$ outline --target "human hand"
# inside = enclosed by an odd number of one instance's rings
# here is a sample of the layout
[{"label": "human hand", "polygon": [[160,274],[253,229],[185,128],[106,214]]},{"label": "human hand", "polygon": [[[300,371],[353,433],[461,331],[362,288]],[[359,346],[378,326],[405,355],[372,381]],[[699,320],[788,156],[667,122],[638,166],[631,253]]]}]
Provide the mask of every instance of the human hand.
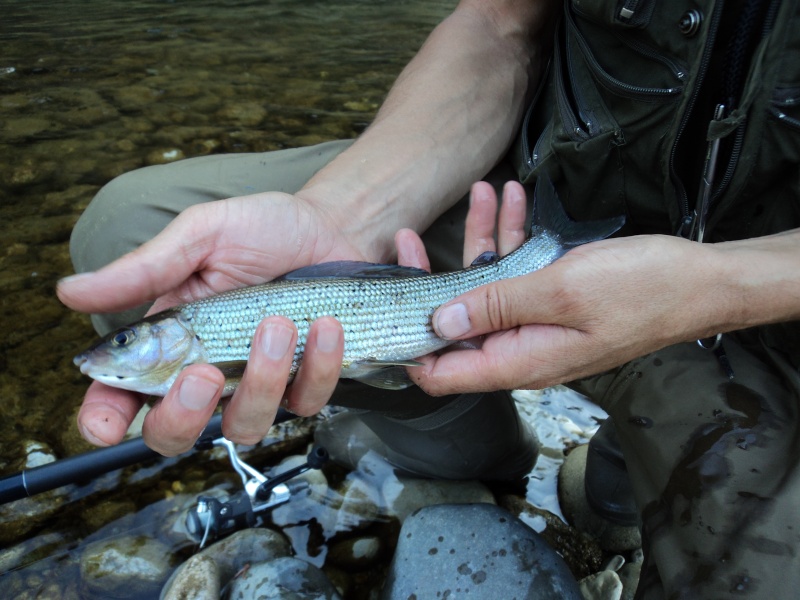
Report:
[{"label": "human hand", "polygon": [[[299,198],[276,192],[197,205],[178,216],[164,231],[142,247],[98,271],[63,280],[58,287],[59,298],[71,308],[85,312],[110,312],[122,310],[155,299],[152,312],[240,286],[260,283],[307,264],[342,259],[364,260],[364,254],[339,234],[333,218]],[[327,401],[338,379],[343,345],[341,326],[334,319],[319,319],[311,328],[303,365],[290,389],[285,388],[297,333],[291,321],[271,317],[259,326],[244,379],[226,407],[222,422],[225,436],[239,443],[255,443],[266,433],[283,397],[289,409],[302,415],[315,413]],[[198,364],[184,368],[167,396],[156,402],[144,421],[143,436],[148,445],[162,454],[173,455],[189,449],[200,434],[220,398],[224,379],[222,373],[212,365]],[[83,436],[99,446],[119,443],[145,399],[142,395],[93,382],[88,390],[77,420]]]},{"label": "human hand", "polygon": [[[454,350],[420,359],[424,366],[408,370],[413,380],[432,395],[504,389],[538,389],[602,372],[670,344],[692,340],[726,330],[727,323],[721,320],[729,294],[709,283],[719,281],[717,252],[711,245],[701,245],[673,237],[653,235],[604,240],[578,247],[542,270],[517,278],[495,282],[464,294],[437,310],[432,321],[438,336],[458,341],[485,335],[480,349]],[[493,189],[483,182],[473,186],[472,201],[466,225],[465,264],[485,250],[494,250],[493,233],[497,202]],[[518,183],[508,183],[498,221],[499,254],[506,254],[521,243],[524,214],[524,191]],[[409,235],[406,252],[421,252],[420,243]]]}]

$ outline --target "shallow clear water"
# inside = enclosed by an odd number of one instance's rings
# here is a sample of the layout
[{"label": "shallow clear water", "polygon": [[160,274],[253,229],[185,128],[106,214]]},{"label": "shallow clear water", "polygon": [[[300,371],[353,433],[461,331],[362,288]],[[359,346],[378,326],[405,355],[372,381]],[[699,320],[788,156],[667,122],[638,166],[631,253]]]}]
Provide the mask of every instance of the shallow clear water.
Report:
[{"label": "shallow clear water", "polygon": [[0,2],[0,307],[0,394],[5,418],[0,423],[0,473],[13,469],[24,436],[43,438],[61,455],[73,452],[64,437],[87,382],[70,363],[73,353],[93,337],[87,319],[64,309],[54,297],[54,282],[72,271],[66,247],[73,224],[99,186],[121,172],[183,156],[283,148],[357,135],[369,122],[397,73],[455,2],[435,1],[374,2],[365,0],[244,2],[90,0],[63,2]]},{"label": "shallow clear water", "polygon": [[[116,175],[149,164],[210,153],[264,151],[356,136],[369,122],[397,74],[456,1],[432,0],[273,0],[269,1],[145,0],[0,1],[0,333],[0,477],[23,467],[26,442],[43,443],[59,459],[90,449],[75,431],[75,414],[88,383],[70,360],[94,336],[87,318],[61,307],[54,294],[56,280],[71,273],[67,242],[75,221],[98,189]],[[103,496],[101,510],[90,507],[63,508],[45,522],[17,537],[7,528],[0,532],[0,549],[27,537],[43,547],[63,547],[63,539],[89,535],[113,519],[113,514],[139,509],[170,492],[168,481],[154,489],[138,487],[126,497]],[[117,474],[105,486],[112,489],[127,478]],[[202,482],[210,473],[195,468],[194,479]]]}]

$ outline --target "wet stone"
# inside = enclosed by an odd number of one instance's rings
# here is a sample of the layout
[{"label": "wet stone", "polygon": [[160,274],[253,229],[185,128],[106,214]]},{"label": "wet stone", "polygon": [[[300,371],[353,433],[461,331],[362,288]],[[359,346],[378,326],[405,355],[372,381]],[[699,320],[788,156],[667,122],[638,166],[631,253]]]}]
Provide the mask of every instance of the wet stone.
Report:
[{"label": "wet stone", "polygon": [[80,571],[83,584],[86,590],[97,597],[110,598],[135,597],[156,594],[171,572],[171,554],[169,548],[160,542],[143,536],[122,536],[117,538],[95,542],[86,547],[80,559]]},{"label": "wet stone", "polygon": [[161,600],[218,600],[220,596],[221,580],[217,564],[211,557],[204,555],[194,555],[185,562],[173,575],[162,590]]},{"label": "wet stone", "polygon": [[266,109],[259,102],[234,102],[226,104],[215,115],[221,120],[230,122],[238,125],[251,127],[257,125],[266,117],[267,113]]},{"label": "wet stone", "polygon": [[59,511],[64,502],[64,488],[28,498],[24,498],[11,503],[0,506],[0,546],[5,546],[21,539]]},{"label": "wet stone", "polygon": [[486,486],[476,481],[455,481],[418,479],[399,476],[387,478],[383,486],[382,492],[386,503],[388,513],[402,522],[415,511],[425,506],[441,504],[472,503],[480,503],[495,504],[494,496]]},{"label": "wet stone", "polygon": [[575,580],[564,561],[538,534],[500,507],[484,504],[467,505],[441,505],[424,508],[409,517],[401,529],[397,548],[381,598],[385,600],[405,600],[409,598],[473,597],[580,600],[581,596]]},{"label": "wet stone", "polygon": [[286,557],[268,562],[251,565],[244,573],[233,581],[229,597],[232,600],[338,600],[342,598],[332,584],[321,570],[306,562],[292,557]]},{"label": "wet stone", "polygon": [[343,569],[348,570],[366,570],[376,562],[381,556],[382,549],[383,545],[381,539],[376,536],[367,536],[344,540],[335,544],[329,549],[326,564],[330,563]]},{"label": "wet stone", "polygon": [[221,581],[226,582],[247,564],[262,562],[289,555],[290,547],[284,536],[274,531],[263,528],[253,528],[240,531],[216,543],[201,551],[198,555],[206,556],[215,562],[219,570]]},{"label": "wet stone", "polygon": [[178,160],[182,160],[185,156],[182,150],[177,148],[163,148],[154,150],[148,153],[146,159],[146,163],[149,165],[153,165],[164,164],[177,161]]}]

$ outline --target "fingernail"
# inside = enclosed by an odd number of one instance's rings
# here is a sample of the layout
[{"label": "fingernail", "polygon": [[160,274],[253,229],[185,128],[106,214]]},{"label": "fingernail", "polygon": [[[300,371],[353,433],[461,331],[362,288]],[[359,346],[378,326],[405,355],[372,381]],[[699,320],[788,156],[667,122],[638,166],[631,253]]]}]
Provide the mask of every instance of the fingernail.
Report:
[{"label": "fingernail", "polygon": [[332,353],[337,349],[341,334],[338,327],[330,326],[325,326],[320,328],[317,334],[317,348],[324,353]]},{"label": "fingernail", "polygon": [[78,426],[81,433],[85,440],[96,446],[103,447],[109,446],[109,444],[92,433],[90,429],[83,424],[79,422]]},{"label": "fingernail", "polygon": [[57,285],[70,284],[79,281],[90,278],[95,272],[87,272],[75,274],[68,276],[62,278],[57,281]]},{"label": "fingernail", "polygon": [[462,336],[468,333],[471,329],[471,325],[466,306],[461,303],[456,303],[441,308],[436,314],[435,328],[440,336],[446,339],[454,339]]},{"label": "fingernail", "polygon": [[217,384],[206,379],[191,375],[185,377],[180,386],[178,394],[178,398],[181,405],[187,409],[193,411],[199,411],[207,408],[214,399],[218,390]]},{"label": "fingernail", "polygon": [[272,360],[278,360],[284,357],[289,348],[293,333],[290,329],[283,325],[270,323],[265,328],[261,340],[262,351]]}]

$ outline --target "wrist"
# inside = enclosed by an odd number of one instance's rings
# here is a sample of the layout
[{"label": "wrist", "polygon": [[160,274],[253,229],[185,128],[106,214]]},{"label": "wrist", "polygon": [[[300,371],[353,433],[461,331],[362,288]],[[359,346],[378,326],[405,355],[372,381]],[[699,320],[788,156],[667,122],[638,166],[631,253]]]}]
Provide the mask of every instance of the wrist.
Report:
[{"label": "wrist", "polygon": [[386,233],[376,223],[378,215],[370,214],[370,204],[365,193],[348,185],[340,186],[320,182],[307,185],[295,194],[296,199],[315,213],[324,229],[333,233],[332,240],[329,244],[318,244],[312,258],[312,262],[322,262],[334,260],[347,260],[355,258],[372,262],[385,262],[391,259],[394,251],[393,233]]}]

